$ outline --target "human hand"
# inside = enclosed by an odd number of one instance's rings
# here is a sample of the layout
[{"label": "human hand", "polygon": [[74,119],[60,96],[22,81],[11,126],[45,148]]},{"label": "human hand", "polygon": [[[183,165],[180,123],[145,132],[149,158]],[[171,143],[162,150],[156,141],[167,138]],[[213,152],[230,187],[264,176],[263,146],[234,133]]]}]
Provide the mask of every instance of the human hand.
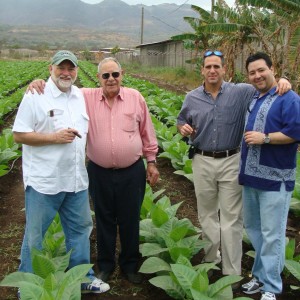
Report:
[{"label": "human hand", "polygon": [[146,178],[146,179],[150,186],[151,186],[155,185],[158,180],[159,176],[159,173],[157,169],[155,164],[153,163],[149,163],[148,165],[147,163]]},{"label": "human hand", "polygon": [[28,86],[26,90],[26,93],[29,93],[29,90],[33,95],[35,91],[40,95],[44,93],[45,83],[46,82],[42,79],[37,79],[33,81],[28,85]]},{"label": "human hand", "polygon": [[286,79],[284,78],[280,78],[278,82],[277,89],[276,87],[276,92],[280,95],[282,95],[289,91],[292,87],[290,82]]},{"label": "human hand", "polygon": [[78,131],[74,129],[70,128],[66,129],[64,129],[57,131],[59,132],[54,133],[55,137],[55,143],[58,144],[72,143],[76,136],[76,132],[78,135]]},{"label": "human hand", "polygon": [[193,134],[195,129],[188,124],[187,123],[185,124],[180,127],[179,126],[179,131],[182,136],[188,136],[192,134]]},{"label": "human hand", "polygon": [[244,133],[244,139],[247,145],[259,145],[264,143],[264,140],[265,134],[257,131],[248,131]]}]

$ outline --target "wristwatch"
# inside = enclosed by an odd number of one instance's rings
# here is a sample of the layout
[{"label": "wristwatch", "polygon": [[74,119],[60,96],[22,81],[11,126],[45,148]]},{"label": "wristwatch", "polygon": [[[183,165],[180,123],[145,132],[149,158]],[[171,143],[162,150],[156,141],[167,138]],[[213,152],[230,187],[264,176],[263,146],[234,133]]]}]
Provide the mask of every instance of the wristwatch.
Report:
[{"label": "wristwatch", "polygon": [[156,160],[150,160],[152,161],[148,161],[147,164],[150,164],[151,163],[156,165]]},{"label": "wristwatch", "polygon": [[263,139],[263,143],[265,144],[269,144],[271,140],[269,134],[265,134],[264,138]]}]

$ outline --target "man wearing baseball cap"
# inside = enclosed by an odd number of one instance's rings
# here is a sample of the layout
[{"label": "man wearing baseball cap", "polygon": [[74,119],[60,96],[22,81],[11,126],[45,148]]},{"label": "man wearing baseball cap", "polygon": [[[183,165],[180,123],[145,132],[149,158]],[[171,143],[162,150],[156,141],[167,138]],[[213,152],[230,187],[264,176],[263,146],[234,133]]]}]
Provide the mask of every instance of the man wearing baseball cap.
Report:
[{"label": "man wearing baseball cap", "polygon": [[[21,252],[21,263],[18,271],[32,273],[31,249],[35,248],[41,250],[43,238],[49,226],[58,212],[65,235],[67,253],[72,250],[69,264],[69,268],[82,264],[90,264],[90,244],[89,237],[93,227],[88,197],[88,177],[85,165],[85,148],[89,119],[86,113],[84,98],[80,90],[72,84],[76,81],[78,69],[78,59],[71,51],[61,50],[54,55],[49,66],[50,76],[46,84],[44,94],[25,94],[19,107],[13,128],[15,141],[23,144],[23,178],[25,190],[26,226]],[[91,268],[87,275],[91,282],[80,285],[82,293],[103,293],[110,289],[109,285],[94,276],[94,272]],[[26,292],[20,288],[18,297],[25,297]]]},{"label": "man wearing baseball cap", "polygon": [[76,56],[71,52],[67,50],[60,50],[52,57],[51,64],[54,65],[58,65],[64,61],[64,60],[68,60],[68,61],[72,62],[72,63],[76,68],[78,65],[78,61]]}]

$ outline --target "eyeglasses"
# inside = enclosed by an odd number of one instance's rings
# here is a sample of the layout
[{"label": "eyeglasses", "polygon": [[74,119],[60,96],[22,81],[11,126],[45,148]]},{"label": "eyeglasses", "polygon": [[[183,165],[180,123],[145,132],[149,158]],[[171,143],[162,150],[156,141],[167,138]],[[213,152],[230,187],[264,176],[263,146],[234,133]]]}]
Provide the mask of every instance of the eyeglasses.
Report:
[{"label": "eyeglasses", "polygon": [[118,78],[120,76],[120,72],[114,72],[110,73],[104,73],[100,76],[105,80],[109,79],[110,75],[111,76],[114,78]]},{"label": "eyeglasses", "polygon": [[209,50],[204,53],[204,58],[207,57],[214,55],[218,56],[219,57],[223,57],[223,53],[220,51],[216,50],[216,51]]}]

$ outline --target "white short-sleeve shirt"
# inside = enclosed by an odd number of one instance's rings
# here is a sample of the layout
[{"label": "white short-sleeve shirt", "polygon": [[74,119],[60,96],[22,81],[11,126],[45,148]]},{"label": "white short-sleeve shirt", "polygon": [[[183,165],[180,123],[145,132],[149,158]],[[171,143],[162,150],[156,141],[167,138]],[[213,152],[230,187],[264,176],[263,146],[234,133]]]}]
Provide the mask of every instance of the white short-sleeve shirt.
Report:
[{"label": "white short-sleeve shirt", "polygon": [[89,118],[86,112],[85,104],[83,96],[80,90],[76,87],[72,86],[70,93],[64,93],[60,91],[50,77],[42,95],[28,93],[24,95],[17,114],[13,128],[13,132],[29,132],[52,133],[64,128],[75,128],[83,138],[76,137],[72,143],[64,144],[55,144],[43,146],[29,146],[24,144],[22,148],[23,172],[23,177],[25,188],[29,185],[39,192],[46,194],[56,194],[60,192],[77,192],[88,188],[88,177],[85,164],[85,149]]}]

